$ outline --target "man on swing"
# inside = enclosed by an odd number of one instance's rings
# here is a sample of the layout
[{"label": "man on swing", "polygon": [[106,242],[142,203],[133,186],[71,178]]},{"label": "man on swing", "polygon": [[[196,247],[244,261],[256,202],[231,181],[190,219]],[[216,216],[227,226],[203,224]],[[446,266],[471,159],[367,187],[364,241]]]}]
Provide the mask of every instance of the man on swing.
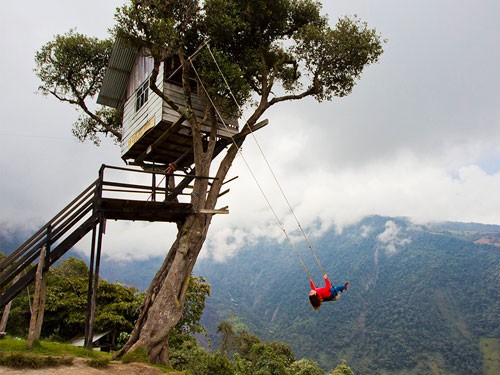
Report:
[{"label": "man on swing", "polygon": [[311,290],[309,294],[309,300],[314,310],[318,310],[320,308],[322,301],[337,301],[340,297],[340,293],[342,293],[349,288],[349,283],[347,282],[342,286],[332,286],[330,282],[326,273],[325,273],[323,277],[325,280],[325,287],[321,288],[316,288],[312,278],[310,278],[310,282]]}]

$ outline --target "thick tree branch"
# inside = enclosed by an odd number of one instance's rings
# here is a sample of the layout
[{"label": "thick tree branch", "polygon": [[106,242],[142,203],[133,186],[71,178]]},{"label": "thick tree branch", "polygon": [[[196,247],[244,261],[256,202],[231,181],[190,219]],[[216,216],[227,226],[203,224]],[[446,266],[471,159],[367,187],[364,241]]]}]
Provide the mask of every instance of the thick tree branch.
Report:
[{"label": "thick tree branch", "polygon": [[175,102],[166,95],[157,87],[156,82],[158,77],[160,65],[161,65],[161,61],[155,57],[153,57],[154,62],[153,64],[153,68],[150,79],[150,84],[149,86],[153,92],[161,98],[165,102],[175,111],[182,115],[182,112]]},{"label": "thick tree branch", "polygon": [[317,91],[314,87],[310,87],[309,89],[299,94],[284,95],[284,96],[272,98],[269,102],[269,106],[271,106],[284,101],[299,100],[305,98],[305,97],[313,95],[317,93]]},{"label": "thick tree branch", "polygon": [[60,101],[69,103],[75,105],[79,106],[89,117],[102,126],[106,130],[104,131],[112,134],[119,140],[121,140],[122,136],[121,132],[115,129],[111,126],[105,122],[98,116],[89,110],[83,98],[76,94],[77,100],[67,98],[58,94],[55,90],[49,92]]}]

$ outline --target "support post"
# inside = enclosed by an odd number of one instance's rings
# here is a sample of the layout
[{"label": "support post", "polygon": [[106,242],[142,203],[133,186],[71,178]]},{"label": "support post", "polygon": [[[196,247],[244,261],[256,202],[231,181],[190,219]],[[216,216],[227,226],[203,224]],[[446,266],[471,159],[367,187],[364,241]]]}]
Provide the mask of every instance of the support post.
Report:
[{"label": "support post", "polygon": [[100,259],[101,255],[102,243],[102,238],[105,231],[105,220],[100,214],[99,225],[99,229],[97,245],[97,249],[95,259],[95,268],[93,273],[93,277],[92,284],[93,284],[89,302],[88,313],[89,313],[87,321],[88,327],[88,331],[86,336],[85,343],[87,349],[92,349],[93,341],[94,327],[95,317],[95,313],[97,302],[97,295],[99,275]]},{"label": "support post", "polygon": [[153,151],[153,163],[152,182],[152,190],[151,199],[153,202],[156,201],[156,171],[155,158],[155,154]]},{"label": "support post", "polygon": [[[89,274],[87,296],[87,307],[85,325],[85,331],[84,346],[88,349],[92,349],[93,343],[93,328],[95,317],[97,283],[95,281],[98,277],[98,263],[100,260],[100,253],[102,237],[103,223],[104,218],[101,211],[102,193],[104,181],[104,175],[105,165],[102,165],[99,171],[99,181],[95,191],[94,204],[94,213],[97,217],[96,223],[93,229],[92,236],[90,264],[89,265]],[[98,237],[98,258],[96,262],[96,237]],[[97,235],[97,225],[99,225],[99,235]]]},{"label": "support post", "polygon": [[[4,335],[6,331],[8,320],[10,313],[12,303],[12,299],[5,305],[4,309],[0,323],[0,335]],[[19,273],[14,279],[12,283],[15,284],[20,279],[21,275],[21,273]]]},{"label": "support post", "polygon": [[35,278],[35,288],[33,304],[33,308],[30,321],[28,336],[27,345],[31,347],[35,341],[40,338],[41,329],[43,321],[44,310],[46,298],[46,273],[44,272],[47,246],[43,246],[41,250]]},{"label": "support post", "polygon": [[96,234],[97,226],[94,226],[92,233],[91,251],[89,265],[88,287],[87,294],[87,305],[85,325],[85,330],[84,347],[91,348],[92,344],[92,337],[90,331],[90,319],[92,306],[91,303],[93,292],[93,278],[94,272],[95,252]]}]

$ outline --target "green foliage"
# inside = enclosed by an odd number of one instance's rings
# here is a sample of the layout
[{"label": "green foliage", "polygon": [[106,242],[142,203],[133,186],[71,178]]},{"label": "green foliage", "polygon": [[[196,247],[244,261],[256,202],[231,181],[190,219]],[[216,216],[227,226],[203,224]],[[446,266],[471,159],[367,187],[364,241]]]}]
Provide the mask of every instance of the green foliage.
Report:
[{"label": "green foliage", "polygon": [[[259,95],[267,96],[267,89],[272,90],[273,85],[281,84],[280,90],[296,99],[300,99],[302,94],[314,96],[318,100],[330,99],[334,96],[343,96],[349,93],[364,67],[377,61],[382,51],[383,42],[374,29],[368,29],[366,25],[357,19],[342,18],[333,30],[329,27],[327,18],[321,15],[321,3],[312,0],[302,1],[233,1],[211,0],[205,2],[205,26],[212,43],[231,61],[235,62],[239,67],[241,76],[245,77],[250,87]],[[298,90],[303,90],[301,95],[295,96]],[[271,87],[264,87],[263,80]]]},{"label": "green foliage", "polygon": [[220,352],[210,353],[205,352],[194,339],[184,341],[181,346],[172,349],[170,356],[170,361],[173,367],[178,370],[188,370],[191,375],[218,374],[229,375],[234,374],[233,365],[227,357]]},{"label": "green foliage", "polygon": [[[417,226],[404,219],[391,219],[398,227],[400,240],[409,239],[396,247],[397,252],[389,252],[377,237],[386,230],[385,225],[390,218],[370,217],[357,224],[343,228],[342,234],[332,230],[314,240],[315,251],[335,285],[350,281],[352,287],[336,302],[325,303],[319,311],[313,311],[308,303],[308,280],[289,248],[268,240],[242,249],[234,258],[222,265],[203,260],[197,264],[197,272],[203,274],[211,282],[212,292],[204,322],[214,343],[219,343],[215,328],[210,326],[210,321],[233,320],[244,323],[264,340],[275,340],[287,343],[298,356],[314,359],[325,369],[333,369],[344,357],[355,373],[431,373],[432,369],[445,373],[469,374],[478,373],[484,364],[478,341],[483,337],[500,338],[499,322],[500,300],[498,277],[500,254],[497,247],[475,243],[482,235],[476,225],[474,234],[467,234],[466,228],[460,228],[462,234],[458,237],[455,231]],[[488,237],[500,234],[500,227],[487,227]],[[314,260],[306,258],[310,267],[314,272]],[[227,290],[231,291],[232,301],[227,299]],[[247,280],[236,284],[234,280]]]},{"label": "green foliage", "polygon": [[191,275],[189,280],[185,303],[182,317],[177,326],[176,329],[184,333],[194,334],[195,333],[201,333],[205,331],[204,327],[199,323],[205,307],[206,299],[210,294],[210,286],[203,277]]},{"label": "green foliage", "polygon": [[287,358],[278,354],[271,345],[260,344],[256,344],[252,347],[251,354],[253,366],[253,373],[257,375],[286,375],[287,371]]},{"label": "green foliage", "polygon": [[235,333],[231,324],[226,321],[222,321],[217,328],[217,332],[223,336],[220,341],[219,348],[229,358],[234,346],[234,337]]},{"label": "green foliage", "polygon": [[47,341],[41,340],[31,347],[27,346],[26,340],[20,338],[8,336],[1,340],[0,341],[0,352],[23,352],[28,351],[42,355],[65,356],[91,357],[99,356],[100,355],[107,356],[108,354],[89,350],[71,345],[58,343],[59,342]]},{"label": "green foliage", "polygon": [[180,345],[193,334],[200,333],[207,333],[204,327],[200,322],[206,302],[206,298],[210,295],[210,286],[203,277],[191,275],[189,280],[185,304],[182,317],[170,334],[169,337],[169,345],[174,347]]},{"label": "green foliage", "polygon": [[290,374],[297,375],[323,375],[324,372],[321,368],[316,362],[306,359],[302,359],[292,363],[289,368]]},{"label": "green foliage", "polygon": [[325,100],[331,100],[333,96],[343,97],[349,94],[354,86],[357,79],[359,79],[365,66],[375,63],[383,51],[380,38],[374,29],[369,29],[367,25],[356,18],[343,17],[338,21],[335,29],[321,29],[309,24],[303,27],[300,32],[300,42],[297,47],[297,51],[308,74],[316,86],[315,97],[318,101]]},{"label": "green foliage", "polygon": [[[171,62],[174,57],[180,61],[185,79],[194,76],[192,62],[204,86],[220,111],[239,117],[241,109],[254,98],[259,104],[256,119],[271,106],[279,102],[312,96],[319,101],[349,94],[365,67],[376,62],[383,51],[382,46],[384,42],[374,29],[370,29],[357,18],[341,18],[333,29],[329,26],[327,17],[321,14],[321,2],[313,0],[250,1],[246,0],[184,0],[169,2],[158,0],[132,0],[116,10],[113,36],[125,39],[133,46],[149,52],[157,64]],[[84,113],[76,123],[73,133],[80,139],[99,143],[99,133],[110,134],[120,140],[120,113],[102,108],[92,113],[85,101],[96,94],[100,88],[110,53],[111,41],[87,37],[71,30],[64,35],[58,35],[36,53],[36,73],[42,82],[39,89],[45,94],[51,94],[61,100],[78,106]],[[199,48],[208,41],[213,52]],[[185,89],[188,99],[190,88],[186,82]],[[188,58],[196,53],[194,60]]]},{"label": "green foliage", "polygon": [[354,375],[354,374],[350,367],[348,366],[346,361],[345,360],[341,360],[343,361],[337,366],[335,368],[331,373],[331,375]]},{"label": "green foliage", "polygon": [[170,362],[174,368],[181,371],[187,371],[191,374],[224,374],[247,375],[289,375],[293,374],[312,375],[323,375],[324,373],[317,363],[307,360],[295,361],[295,355],[287,344],[280,342],[263,342],[256,336],[245,331],[239,331],[235,332],[232,323],[222,321],[219,325],[221,333],[227,337],[227,343],[220,346],[218,351],[211,353],[206,352],[193,337],[186,337],[182,344],[171,347]]},{"label": "green foliage", "polygon": [[[42,332],[42,336],[66,341],[84,333],[87,306],[88,268],[83,260],[70,257],[52,268],[49,272],[47,286],[47,296]],[[144,296],[134,288],[127,287],[119,283],[113,283],[100,279],[98,287],[96,313],[94,327],[96,332],[113,331],[108,335],[112,338],[111,349],[120,348],[127,340],[139,313]],[[206,299],[210,292],[210,286],[203,277],[191,276],[188,285],[185,307],[182,318],[171,334],[169,340],[172,346],[183,341],[187,335],[204,332],[204,328],[200,323]],[[26,335],[30,318],[29,301],[32,291],[30,295],[24,294],[17,297],[14,301],[8,323],[8,333],[22,336]]]},{"label": "green foliage", "polygon": [[494,375],[500,373],[500,339],[486,338],[482,338],[480,342],[481,350],[483,354],[483,367],[484,375]]},{"label": "green foliage", "polygon": [[22,369],[23,368],[38,369],[46,367],[52,367],[60,365],[72,365],[73,357],[64,357],[42,356],[36,354],[30,353],[17,352],[11,353],[0,352],[0,366],[5,366],[9,367]]},{"label": "green foliage", "polygon": [[115,16],[116,22],[114,30],[114,34],[118,36],[127,36],[133,39],[136,45],[143,45],[154,49],[152,53],[156,54],[161,53],[171,53],[177,51],[191,41],[191,45],[197,45],[197,25],[199,21],[199,14],[198,1],[192,0],[183,0],[167,2],[160,0],[131,0],[128,4],[118,8]]},{"label": "green foliage", "polygon": [[[84,261],[76,258],[68,258],[50,270],[48,274],[47,285],[47,294],[44,318],[42,329],[42,337],[54,337],[63,340],[68,340],[84,332],[87,305],[88,269]],[[121,331],[130,332],[139,313],[143,295],[138,293],[136,289],[124,286],[118,283],[110,283],[104,280],[100,280],[98,288],[96,313],[94,326],[96,331],[114,331],[118,335]],[[18,335],[25,335],[29,324],[30,313],[29,306],[29,295],[22,295],[14,300],[7,328],[8,332]]]},{"label": "green foliage", "polygon": [[88,366],[95,368],[104,368],[108,366],[110,362],[110,359],[108,358],[95,358],[91,359],[86,362]]},{"label": "green foliage", "polygon": [[5,366],[17,368],[35,368],[52,367],[60,365],[71,365],[75,357],[86,358],[101,363],[109,362],[111,356],[107,353],[92,351],[66,344],[41,340],[31,347],[27,346],[26,340],[15,338],[9,336],[0,340],[0,366]]},{"label": "green foliage", "polygon": [[89,139],[99,145],[98,134],[111,135],[120,140],[121,114],[113,110],[101,108],[96,113],[90,112],[88,101],[95,97],[99,92],[109,59],[112,47],[112,41],[88,37],[72,30],[63,35],[57,35],[53,41],[47,43],[36,53],[35,58],[36,65],[35,72],[41,82],[39,89],[44,95],[52,95],[61,101],[76,105],[82,112],[82,117],[75,123],[73,133],[81,140]]},{"label": "green foliage", "polygon": [[146,350],[143,348],[138,348],[133,351],[129,352],[126,353],[122,358],[122,362],[125,363],[133,363],[131,362],[145,363],[149,364],[150,362],[149,357]]},{"label": "green foliage", "polygon": [[84,99],[88,96],[92,97],[97,94],[100,87],[99,82],[103,78],[110,55],[112,44],[110,40],[101,41],[96,38],[90,38],[78,33],[74,30],[70,30],[67,34],[56,36],[54,41],[46,44],[36,53],[35,58],[37,65],[35,72],[42,82],[39,88],[42,93],[55,95],[67,101],[76,101]]}]

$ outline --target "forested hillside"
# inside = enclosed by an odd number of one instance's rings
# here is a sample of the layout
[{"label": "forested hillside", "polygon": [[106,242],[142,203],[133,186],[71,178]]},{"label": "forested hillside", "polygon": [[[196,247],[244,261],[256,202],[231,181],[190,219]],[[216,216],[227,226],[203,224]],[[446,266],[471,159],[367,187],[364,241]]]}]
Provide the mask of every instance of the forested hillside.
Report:
[{"label": "forested hillside", "polygon": [[[500,341],[500,234],[500,226],[457,223],[442,223],[424,226],[411,224],[408,220],[374,216],[337,233],[332,228],[320,238],[311,238],[315,251],[333,283],[342,284],[347,280],[352,285],[339,301],[326,303],[317,311],[312,311],[307,298],[309,287],[307,276],[286,242],[263,241],[241,249],[237,255],[224,263],[216,263],[207,259],[199,261],[194,272],[205,277],[212,290],[202,321],[213,341],[213,347],[217,347],[217,326],[224,319],[265,339],[288,343],[298,358],[305,357],[316,360],[326,369],[331,369],[345,358],[357,375],[368,374],[435,373],[458,374],[481,374],[483,365],[481,347],[497,348]],[[103,258],[100,275],[113,282],[117,280],[144,290],[159,266],[161,259],[130,263],[116,263]],[[298,245],[299,250],[318,284],[322,283],[321,275],[305,245]]]},{"label": "forested hillside", "polygon": [[[209,300],[203,321],[213,334],[216,323],[225,319],[241,324],[263,337],[287,342],[298,355],[314,359],[327,368],[345,358],[357,374],[401,373],[405,370],[413,370],[417,373],[430,373],[434,369],[449,374],[480,374],[483,367],[479,341],[481,337],[500,338],[500,248],[482,243],[481,238],[497,238],[500,234],[499,227],[448,223],[434,226],[416,226],[403,219],[372,217],[337,234],[332,230],[319,239],[314,239],[313,244],[324,268],[334,283],[351,282],[351,287],[338,302],[325,303],[317,313],[310,308],[307,298],[309,288],[307,276],[286,243],[282,245],[268,242],[244,249],[234,258],[222,264],[205,261],[199,263],[196,272],[205,276],[212,287],[212,296]],[[320,273],[309,260],[317,284],[322,282]],[[307,250],[304,246],[304,253],[307,260]]]}]

